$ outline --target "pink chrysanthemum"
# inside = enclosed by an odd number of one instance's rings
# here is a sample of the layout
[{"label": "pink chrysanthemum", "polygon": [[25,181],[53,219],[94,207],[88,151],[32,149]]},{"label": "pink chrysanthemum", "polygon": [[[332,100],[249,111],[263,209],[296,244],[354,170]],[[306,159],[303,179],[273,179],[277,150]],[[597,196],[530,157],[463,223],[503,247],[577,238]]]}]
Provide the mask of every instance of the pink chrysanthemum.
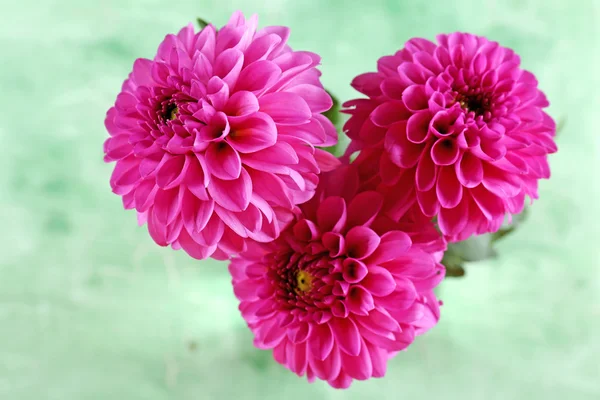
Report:
[{"label": "pink chrysanthemum", "polygon": [[256,32],[257,16],[246,20],[239,11],[218,31],[210,24],[196,34],[191,24],[175,35],[167,35],[153,60],[139,59],[134,62],[133,71],[125,82],[114,106],[107,112],[106,125],[111,137],[104,143],[105,162],[117,161],[110,182],[114,192],[122,196],[125,208],[137,210],[141,224],[147,221],[151,237],[160,245],[183,249],[193,257],[201,259],[208,257],[224,258],[244,250],[247,240],[268,241],[274,239],[291,216],[294,206],[311,198],[318,182],[318,175],[323,166],[332,166],[337,160],[313,146],[331,146],[337,141],[335,128],[321,113],[331,108],[332,100],[320,84],[319,56],[313,53],[293,51],[286,45],[290,29],[283,27],[268,27]]},{"label": "pink chrysanthemum", "polygon": [[444,277],[444,269],[438,262],[446,246],[431,223],[415,224],[410,221],[394,222],[379,212],[383,204],[382,194],[372,191],[356,193],[359,183],[354,167],[348,166],[323,174],[316,196],[299,208],[291,225],[273,243],[249,245],[249,249],[231,262],[230,266],[235,294],[241,302],[239,309],[255,336],[255,346],[264,349],[273,349],[274,359],[300,376],[306,374],[310,382],[316,377],[338,388],[347,388],[354,379],[363,380],[384,375],[388,358],[410,345],[415,337],[435,325],[439,317],[439,305],[432,290]]},{"label": "pink chrysanthemum", "polygon": [[437,36],[437,44],[423,39],[411,39],[396,55],[383,57],[378,62],[378,72],[362,74],[353,80],[352,86],[369,98],[346,102],[351,117],[344,128],[352,140],[347,154],[363,149],[356,163],[372,170],[375,162],[382,182],[387,186],[386,193],[397,197],[396,209],[401,213],[415,203],[427,217],[436,217],[440,229],[451,241],[462,240],[472,235],[496,231],[504,221],[505,216],[522,212],[526,195],[533,200],[538,197],[537,180],[550,177],[547,155],[556,151],[554,120],[543,110],[549,103],[538,87],[534,75],[520,68],[520,59],[514,52],[482,37],[461,33]]}]

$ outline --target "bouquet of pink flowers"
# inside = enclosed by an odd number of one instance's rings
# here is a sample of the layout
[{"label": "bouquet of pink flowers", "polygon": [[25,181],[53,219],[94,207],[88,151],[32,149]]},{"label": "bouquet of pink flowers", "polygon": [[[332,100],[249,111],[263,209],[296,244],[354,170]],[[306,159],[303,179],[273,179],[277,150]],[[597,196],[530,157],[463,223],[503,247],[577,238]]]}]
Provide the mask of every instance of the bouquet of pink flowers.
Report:
[{"label": "bouquet of pink flowers", "polygon": [[306,51],[293,51],[287,44],[289,28],[274,26],[258,29],[258,19],[236,12],[220,30],[199,20],[200,31],[189,25],[175,35],[167,35],[153,59],[137,59],[104,123],[110,135],[104,145],[105,162],[116,162],[109,184],[127,209],[136,209],[139,225],[147,224],[149,234],[157,244],[183,250],[193,258],[227,260],[239,308],[255,338],[255,347],[272,350],[274,359],[298,375],[321,379],[338,388],[347,388],[353,381],[385,376],[386,362],[439,322],[440,304],[433,290],[447,276],[464,275],[463,262],[491,256],[493,242],[513,230],[523,214],[526,198],[537,199],[538,179],[550,177],[547,155],[557,150],[554,140],[557,125],[543,109],[549,105],[533,74],[520,68],[520,57],[511,50],[485,38],[466,33],[439,34],[435,42],[418,38],[407,41],[402,49],[377,61],[377,70],[357,76],[350,84],[364,96],[344,103],[341,112],[350,115],[342,129],[351,142],[345,151],[337,152],[337,103],[320,83],[319,55]]}]

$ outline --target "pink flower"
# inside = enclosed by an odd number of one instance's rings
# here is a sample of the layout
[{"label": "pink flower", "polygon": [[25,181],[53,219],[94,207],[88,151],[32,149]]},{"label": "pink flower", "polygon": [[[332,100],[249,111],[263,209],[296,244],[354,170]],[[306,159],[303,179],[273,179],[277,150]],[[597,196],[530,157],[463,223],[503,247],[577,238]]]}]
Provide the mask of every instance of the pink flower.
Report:
[{"label": "pink flower", "polygon": [[291,209],[313,197],[321,166],[332,166],[338,161],[314,146],[332,146],[337,140],[335,128],[321,113],[331,108],[332,100],[320,84],[319,56],[309,52],[294,52],[286,44],[290,30],[285,27],[268,27],[257,31],[257,16],[246,20],[241,13],[235,12],[226,26],[217,31],[211,24],[196,34],[191,24],[175,35],[167,35],[154,59],[137,59],[105,121],[110,137],[104,144],[105,162],[117,161],[110,181],[113,192],[122,196],[125,209],[136,209],[140,223],[148,222],[148,229],[156,244],[183,249],[194,258],[202,259],[211,256],[222,259],[244,250],[249,239],[264,242],[273,240],[292,217]]},{"label": "pink flower", "polygon": [[362,149],[356,164],[378,175],[385,188],[386,196],[396,196],[394,207],[398,216],[415,204],[426,217],[436,217],[440,229],[449,240],[462,241],[471,235],[496,231],[504,221],[505,216],[522,212],[526,195],[532,200],[538,198],[537,181],[550,176],[547,155],[556,151],[554,121],[543,109],[549,104],[544,95],[537,87],[537,82],[533,74],[520,68],[520,59],[514,52],[482,37],[461,33],[437,36],[438,44],[422,39],[412,39],[395,55],[382,57],[378,62],[378,71],[360,75],[353,80],[352,86],[369,98],[349,101],[345,104],[351,117],[344,128],[352,140],[347,156]]},{"label": "pink flower", "polygon": [[297,210],[293,223],[273,243],[249,245],[248,250],[232,261],[229,268],[233,278],[234,292],[241,302],[239,308],[255,337],[255,345],[262,349],[273,349],[274,359],[300,376],[306,374],[310,382],[316,377],[337,388],[347,388],[354,379],[362,380],[385,375],[387,359],[411,344],[415,336],[423,333],[436,324],[439,318],[439,305],[432,290],[444,277],[444,269],[438,262],[446,246],[431,223],[415,224],[409,220],[393,221],[379,214],[383,203],[382,195],[373,191],[356,192],[360,182],[353,166],[346,166],[323,175],[316,196]]}]

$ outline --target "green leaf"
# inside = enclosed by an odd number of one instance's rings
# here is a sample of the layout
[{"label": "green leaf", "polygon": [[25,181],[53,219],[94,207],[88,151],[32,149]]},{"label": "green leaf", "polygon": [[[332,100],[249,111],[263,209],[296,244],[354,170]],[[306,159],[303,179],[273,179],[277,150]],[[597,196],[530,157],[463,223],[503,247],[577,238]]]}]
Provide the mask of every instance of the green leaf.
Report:
[{"label": "green leaf", "polygon": [[525,221],[528,212],[526,207],[521,213],[513,216],[511,224],[507,223],[495,233],[474,236],[464,241],[456,243],[450,243],[441,263],[447,268],[446,276],[451,277],[463,276],[465,273],[465,264],[469,262],[476,262],[497,257],[497,253],[494,247],[495,243],[513,232]]},{"label": "green leaf", "polygon": [[331,108],[327,111],[322,114],[331,121],[334,125],[337,128],[340,122],[340,103],[339,101],[331,92],[327,91],[327,92],[331,97],[333,101],[333,104]]},{"label": "green leaf", "polygon": [[336,128],[338,135],[338,142],[336,145],[323,149],[337,157],[342,156],[344,149],[346,143],[342,140],[344,137],[341,133],[341,123],[340,108],[341,106],[339,101],[331,92],[327,91],[327,93],[332,97],[333,103],[332,107],[327,111],[322,114],[331,121]]},{"label": "green leaf", "polygon": [[200,29],[202,29],[206,27],[209,23],[203,19],[199,17],[195,19]]},{"label": "green leaf", "polygon": [[446,252],[441,262],[445,266],[446,270],[446,277],[461,277],[465,275],[464,262],[460,257],[456,255],[449,252]]},{"label": "green leaf", "polygon": [[507,223],[496,232],[492,234],[491,243],[493,244],[499,240],[512,233],[525,221],[528,215],[528,209],[526,206],[521,213],[513,216],[510,224]]},{"label": "green leaf", "polygon": [[566,124],[566,122],[567,118],[563,116],[558,122],[556,128],[556,136],[558,136],[563,130]]},{"label": "green leaf", "polygon": [[483,235],[473,236],[466,240],[461,242],[449,244],[447,252],[456,257],[458,257],[463,261],[472,262],[485,260],[493,257],[496,255],[491,245],[492,243],[492,237],[488,233]]}]

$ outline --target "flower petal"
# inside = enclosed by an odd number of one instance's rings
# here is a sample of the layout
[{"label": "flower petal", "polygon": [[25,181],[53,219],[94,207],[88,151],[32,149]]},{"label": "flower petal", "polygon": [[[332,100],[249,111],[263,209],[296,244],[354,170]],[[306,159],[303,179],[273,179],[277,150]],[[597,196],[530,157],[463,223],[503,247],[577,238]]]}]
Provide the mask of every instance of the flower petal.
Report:
[{"label": "flower petal", "polygon": [[324,360],[330,355],[333,348],[334,342],[334,338],[329,324],[318,324],[313,326],[312,333],[308,340],[308,347],[310,352],[312,356],[319,360]]},{"label": "flower petal", "polygon": [[460,152],[459,148],[454,139],[450,138],[443,138],[435,142],[431,149],[431,157],[433,161],[436,165],[445,166],[454,164],[460,156]]},{"label": "flower petal", "polygon": [[308,123],[312,115],[312,113],[306,101],[298,94],[286,92],[277,92],[264,95],[259,99],[260,111],[269,115],[276,124],[287,125],[299,125]]},{"label": "flower petal", "polygon": [[367,260],[368,264],[380,265],[380,264],[391,260],[407,251],[410,247],[412,243],[411,239],[406,233],[399,231],[391,231],[383,234],[380,241],[379,245],[372,255]]},{"label": "flower petal", "polygon": [[343,198],[335,196],[331,196],[324,200],[319,206],[317,213],[317,221],[320,229],[323,233],[331,231],[336,232],[340,232],[345,225],[347,216],[346,209],[346,204]]},{"label": "flower petal", "polygon": [[333,106],[333,101],[330,95],[321,87],[310,84],[301,84],[289,88],[285,91],[297,94],[306,102],[313,113],[322,113],[329,110]]},{"label": "flower petal", "polygon": [[413,143],[407,139],[407,125],[405,121],[401,121],[391,125],[386,133],[384,145],[390,159],[395,164],[403,168],[411,168],[416,165],[422,153],[424,146],[423,144],[417,144]]},{"label": "flower petal", "polygon": [[350,288],[347,295],[346,300],[346,305],[349,311],[357,315],[368,315],[369,311],[373,310],[375,306],[374,303],[373,297],[369,291],[359,285],[355,285]]},{"label": "flower petal", "polygon": [[437,176],[437,172],[438,168],[433,161],[428,151],[424,151],[420,159],[416,169],[416,186],[419,191],[427,191],[432,188],[435,184]]},{"label": "flower petal", "polygon": [[214,177],[211,180],[207,188],[210,195],[217,204],[230,211],[237,212],[245,210],[249,205],[252,192],[252,181],[247,171],[242,167],[240,176],[236,179],[230,180],[224,180]]},{"label": "flower petal", "polygon": [[248,91],[237,91],[229,98],[224,110],[227,115],[236,116],[244,116],[255,113],[259,110],[259,104],[258,100],[254,94]]},{"label": "flower petal", "polygon": [[424,142],[429,136],[429,125],[431,120],[431,116],[429,111],[425,110],[416,113],[411,116],[408,120],[407,125],[407,138],[410,142],[418,144]]},{"label": "flower petal", "polygon": [[387,127],[395,122],[407,120],[411,116],[411,112],[407,110],[403,102],[395,100],[393,101],[388,101],[375,108],[371,114],[370,118],[374,124],[380,127]]},{"label": "flower petal", "polygon": [[276,83],[282,74],[280,67],[272,61],[264,60],[259,60],[252,63],[242,70],[239,76],[236,88],[236,91],[245,90],[255,93],[261,93],[268,89]]},{"label": "flower petal", "polygon": [[422,85],[413,85],[408,87],[403,91],[402,96],[402,100],[408,110],[415,112],[428,108],[428,98],[425,92],[425,87]]},{"label": "flower petal", "polygon": [[361,347],[361,341],[358,329],[355,323],[351,320],[347,318],[334,318],[330,321],[330,325],[337,344],[342,351],[343,352],[352,356],[356,356],[360,353]]},{"label": "flower petal", "polygon": [[275,144],[277,140],[277,129],[272,119],[266,114],[259,112],[246,117],[242,117],[231,122],[231,130],[227,138],[228,143],[236,150],[241,153],[250,153],[264,149]]},{"label": "flower petal", "polygon": [[349,257],[361,260],[371,255],[377,248],[380,242],[379,236],[370,228],[363,226],[355,226],[349,230],[345,237],[346,247],[346,253]]},{"label": "flower petal", "polygon": [[373,191],[367,191],[358,194],[353,198],[348,206],[348,226],[368,226],[375,218],[383,205],[383,198],[381,194]]},{"label": "flower petal", "polygon": [[457,206],[462,198],[463,192],[463,188],[457,178],[454,167],[448,166],[444,167],[441,167],[438,176],[436,191],[437,196],[441,206],[445,208],[453,208]]},{"label": "flower petal", "polygon": [[237,179],[241,173],[241,161],[238,152],[231,147],[227,142],[222,141],[217,143],[211,143],[207,149],[205,155],[206,166],[211,174],[215,177],[224,180],[228,180]]},{"label": "flower petal", "polygon": [[396,288],[396,283],[390,272],[385,268],[374,266],[369,266],[369,272],[365,278],[361,281],[361,285],[367,290],[377,297],[382,297],[389,296]]},{"label": "flower petal", "polygon": [[461,184],[467,188],[473,188],[480,184],[483,178],[483,166],[481,160],[470,152],[465,152],[456,165],[456,175]]}]

